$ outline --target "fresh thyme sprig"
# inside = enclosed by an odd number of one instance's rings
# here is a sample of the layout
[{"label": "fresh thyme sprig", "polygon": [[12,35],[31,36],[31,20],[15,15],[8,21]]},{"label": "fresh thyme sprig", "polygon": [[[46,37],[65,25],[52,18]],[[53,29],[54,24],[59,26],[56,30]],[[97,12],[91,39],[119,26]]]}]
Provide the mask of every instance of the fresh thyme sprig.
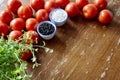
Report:
[{"label": "fresh thyme sprig", "polygon": [[32,61],[33,63],[34,61],[33,68],[40,66],[39,65],[41,64],[37,63],[37,59],[35,55],[35,49],[36,51],[38,50],[33,47],[41,48],[45,49],[46,52],[48,52],[52,53],[53,51],[54,50],[47,48],[49,47],[45,47],[45,41],[44,43],[43,41],[44,45],[40,46],[41,45],[31,45],[33,44],[26,45],[26,43],[24,42],[19,43],[19,41],[13,41],[12,39],[8,38],[8,40],[5,40],[2,36],[0,39],[0,80],[29,80],[32,75],[33,74],[29,74],[26,72],[27,66],[27,61],[23,61],[19,58],[23,55],[21,53],[23,52],[23,48],[27,50],[31,50],[32,54],[33,54]]}]

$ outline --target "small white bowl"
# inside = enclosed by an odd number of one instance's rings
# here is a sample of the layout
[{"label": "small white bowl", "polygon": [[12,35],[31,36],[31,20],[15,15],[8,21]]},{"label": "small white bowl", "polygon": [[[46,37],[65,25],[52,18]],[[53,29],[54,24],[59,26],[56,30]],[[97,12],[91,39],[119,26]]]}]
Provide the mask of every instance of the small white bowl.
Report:
[{"label": "small white bowl", "polygon": [[68,18],[68,15],[66,11],[60,8],[55,8],[57,9],[54,9],[50,12],[49,17],[52,23],[53,23],[57,26],[61,26],[64,25]]},{"label": "small white bowl", "polygon": [[[38,24],[38,26],[37,26],[37,31],[39,35],[41,36],[43,39],[48,40],[54,37],[55,34],[56,34],[56,31],[57,31],[56,25],[49,21],[42,21],[41,23]],[[43,23],[45,26],[49,26],[47,24],[49,24],[52,25],[54,30],[52,33],[48,34],[44,32],[44,34],[40,31],[40,28],[42,28],[43,27]],[[45,30],[44,28],[43,30]],[[45,24],[46,24],[46,25]],[[48,31],[47,31],[48,32]]]}]

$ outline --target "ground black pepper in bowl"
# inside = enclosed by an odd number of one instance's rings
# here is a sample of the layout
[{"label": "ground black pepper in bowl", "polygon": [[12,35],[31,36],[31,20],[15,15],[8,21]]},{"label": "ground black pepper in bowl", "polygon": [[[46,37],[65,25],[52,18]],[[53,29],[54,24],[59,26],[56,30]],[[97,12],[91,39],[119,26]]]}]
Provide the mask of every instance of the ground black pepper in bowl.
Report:
[{"label": "ground black pepper in bowl", "polygon": [[57,30],[56,25],[49,21],[43,21],[39,23],[37,27],[37,31],[40,36],[41,37],[46,40],[52,39],[55,35]]},{"label": "ground black pepper in bowl", "polygon": [[54,32],[54,30],[55,30],[53,25],[48,23],[44,23],[40,25],[39,30],[42,35],[48,35]]}]

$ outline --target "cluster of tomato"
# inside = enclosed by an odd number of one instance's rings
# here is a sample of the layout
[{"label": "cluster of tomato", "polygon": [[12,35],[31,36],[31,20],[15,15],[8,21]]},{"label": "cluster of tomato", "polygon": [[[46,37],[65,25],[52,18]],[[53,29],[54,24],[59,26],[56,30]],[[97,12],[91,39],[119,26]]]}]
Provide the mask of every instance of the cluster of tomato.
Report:
[{"label": "cluster of tomato", "polygon": [[[37,25],[39,23],[42,21],[47,20],[49,20],[49,13],[52,9],[60,7],[66,9],[64,10],[68,13],[69,17],[73,17],[78,15],[78,14],[82,13],[82,16],[88,19],[91,19],[96,17],[97,15],[98,17],[99,22],[104,23],[102,24],[107,24],[111,22],[113,17],[113,15],[111,11],[107,9],[105,9],[107,5],[107,1],[105,0],[94,0],[94,3],[92,4],[87,0],[77,0],[74,2],[69,1],[71,0],[46,0],[48,1],[40,0],[30,0],[30,5],[24,5],[19,1],[21,0],[8,0],[7,3],[7,9],[2,11],[0,14],[0,34],[1,36],[3,32],[5,34],[3,35],[8,35],[12,37],[13,39],[14,40],[21,36],[22,34],[21,30],[25,30],[28,32],[26,32],[28,40],[28,44],[29,42],[29,38],[32,33],[33,37],[33,43],[35,43],[35,39],[38,38],[38,35],[36,31]],[[10,30],[10,34],[9,32]],[[4,27],[5,26],[7,27]]]},{"label": "cluster of tomato", "polygon": [[[96,17],[98,17],[98,21],[103,24],[108,24],[112,21],[113,17],[113,15],[111,11],[107,9],[106,10],[107,5],[107,1],[105,0],[93,0],[93,3],[89,3],[89,1],[87,0],[76,0],[75,2],[71,2],[66,5],[65,9],[67,12],[69,16],[73,17],[79,15],[77,14],[81,14],[84,18],[88,19],[92,19]],[[66,0],[68,1],[70,0]]]}]

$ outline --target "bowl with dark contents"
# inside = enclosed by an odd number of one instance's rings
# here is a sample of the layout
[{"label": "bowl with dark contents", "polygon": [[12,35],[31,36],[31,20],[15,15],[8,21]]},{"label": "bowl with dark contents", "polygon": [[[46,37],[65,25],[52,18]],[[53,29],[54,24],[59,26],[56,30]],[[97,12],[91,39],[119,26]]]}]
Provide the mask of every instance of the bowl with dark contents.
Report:
[{"label": "bowl with dark contents", "polygon": [[38,24],[37,31],[38,33],[43,39],[48,40],[52,38],[53,38],[56,33],[57,27],[56,29],[56,25],[49,21],[42,21],[42,22]]},{"label": "bowl with dark contents", "polygon": [[55,24],[56,26],[60,26],[64,25],[68,18],[68,14],[67,13],[64,9],[58,8],[54,9],[50,12],[49,16],[51,21],[51,22]]}]

